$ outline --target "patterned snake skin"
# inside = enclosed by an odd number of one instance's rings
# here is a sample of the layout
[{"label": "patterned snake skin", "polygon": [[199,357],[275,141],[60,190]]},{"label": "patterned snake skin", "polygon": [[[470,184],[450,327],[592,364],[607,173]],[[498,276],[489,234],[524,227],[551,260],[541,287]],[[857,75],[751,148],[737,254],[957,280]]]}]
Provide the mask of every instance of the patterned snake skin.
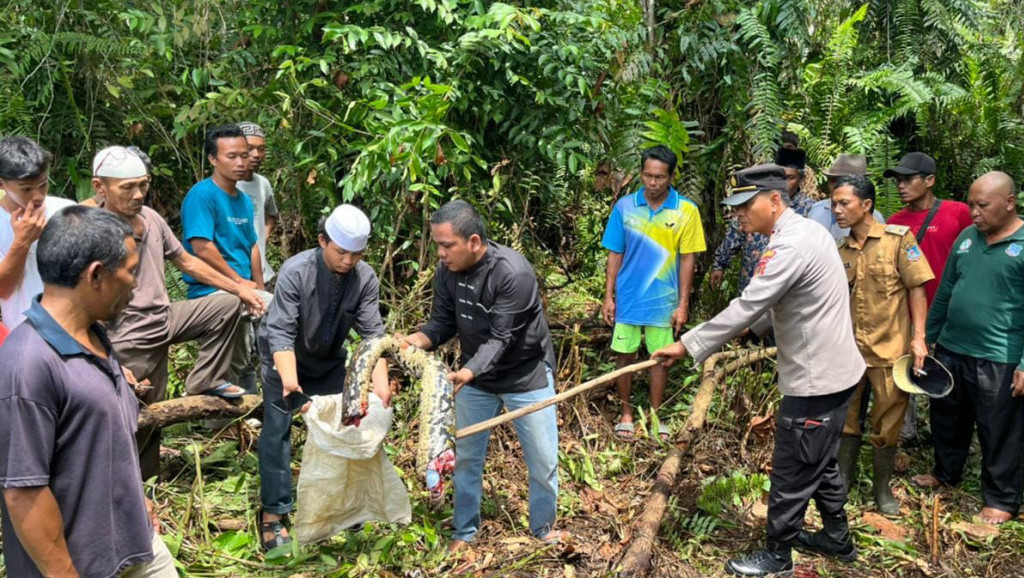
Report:
[{"label": "patterned snake skin", "polygon": [[417,448],[416,469],[424,478],[433,500],[440,500],[444,491],[444,478],[454,470],[455,421],[453,387],[448,379],[446,366],[432,355],[420,349],[412,347],[401,349],[398,342],[391,335],[363,340],[349,361],[344,388],[344,412],[346,420],[356,424],[366,413],[369,393],[373,390],[371,375],[377,362],[383,355],[395,361],[420,385],[420,435]]}]

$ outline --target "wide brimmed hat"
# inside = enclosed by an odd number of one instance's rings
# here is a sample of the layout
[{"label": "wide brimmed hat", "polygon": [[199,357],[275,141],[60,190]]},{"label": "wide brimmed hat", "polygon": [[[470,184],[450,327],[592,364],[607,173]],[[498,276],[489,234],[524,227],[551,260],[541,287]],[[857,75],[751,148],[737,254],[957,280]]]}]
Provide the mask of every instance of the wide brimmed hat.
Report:
[{"label": "wide brimmed hat", "polygon": [[839,155],[829,169],[822,173],[828,177],[835,177],[851,175],[855,174],[860,175],[867,175],[867,163],[865,155],[859,154],[850,154],[844,153]]},{"label": "wide brimmed hat", "polygon": [[926,356],[921,373],[914,372],[914,356],[908,354],[899,358],[893,366],[893,375],[896,386],[907,393],[928,395],[933,398],[940,398],[946,396],[952,390],[954,383],[953,377],[949,370],[932,356]]}]

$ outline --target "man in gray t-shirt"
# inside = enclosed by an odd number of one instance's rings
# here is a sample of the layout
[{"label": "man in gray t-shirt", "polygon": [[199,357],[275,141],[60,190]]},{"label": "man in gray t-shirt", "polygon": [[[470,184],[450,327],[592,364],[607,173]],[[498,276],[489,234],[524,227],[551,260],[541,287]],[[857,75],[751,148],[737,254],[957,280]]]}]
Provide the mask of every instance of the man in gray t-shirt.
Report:
[{"label": "man in gray t-shirt", "polygon": [[269,283],[275,274],[267,259],[266,247],[268,239],[276,224],[279,213],[271,184],[267,178],[258,173],[266,156],[265,132],[260,125],[248,121],[239,123],[248,143],[250,172],[248,178],[238,181],[235,186],[250,197],[253,203],[253,222],[258,238],[257,244],[262,262],[264,283]]}]

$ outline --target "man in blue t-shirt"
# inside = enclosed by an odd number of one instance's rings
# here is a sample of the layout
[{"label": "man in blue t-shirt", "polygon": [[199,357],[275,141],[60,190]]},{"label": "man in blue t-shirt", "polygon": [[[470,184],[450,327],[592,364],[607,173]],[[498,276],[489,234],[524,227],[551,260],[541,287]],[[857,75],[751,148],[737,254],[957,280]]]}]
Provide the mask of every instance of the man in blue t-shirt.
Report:
[{"label": "man in blue t-shirt", "polygon": [[[264,291],[263,269],[254,224],[254,210],[251,198],[237,188],[238,181],[249,177],[249,144],[241,128],[235,124],[212,127],[207,133],[205,147],[213,172],[211,177],[199,182],[190,189],[182,204],[183,245],[188,253],[194,255],[241,287]],[[246,392],[256,393],[256,378],[251,354],[254,336],[251,324],[243,320],[245,330],[239,331],[231,371],[238,385],[228,384],[212,389],[206,393],[236,398]],[[190,275],[182,274],[183,278],[188,285],[188,298],[193,299],[210,295],[218,290],[214,287],[204,284]],[[207,427],[216,427],[221,422],[212,421],[207,423]]]},{"label": "man in blue t-shirt", "polygon": [[[253,221],[253,207],[251,199],[236,188],[237,181],[248,177],[248,145],[245,135],[237,125],[221,125],[208,130],[205,146],[209,161],[213,168],[212,176],[194,185],[187,194],[182,205],[183,244],[187,252],[199,258],[233,281],[247,287],[263,290],[264,286],[262,268]],[[188,294],[189,299],[209,295],[217,290],[213,287],[202,283],[190,276],[182,275],[189,287]]]}]

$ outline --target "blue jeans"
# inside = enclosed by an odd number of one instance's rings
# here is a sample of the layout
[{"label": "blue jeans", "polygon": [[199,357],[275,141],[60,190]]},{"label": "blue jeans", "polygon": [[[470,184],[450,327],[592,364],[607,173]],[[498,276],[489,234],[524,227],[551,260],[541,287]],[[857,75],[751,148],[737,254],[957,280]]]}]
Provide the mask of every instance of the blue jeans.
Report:
[{"label": "blue jeans", "polygon": [[[543,537],[553,529],[557,510],[558,435],[556,406],[551,406],[513,421],[523,452],[529,475],[529,507],[530,529],[534,536]],[[456,441],[456,462],[454,476],[454,491],[453,540],[471,541],[479,529],[483,471],[490,430]],[[511,411],[554,396],[554,384],[551,369],[547,369],[547,387],[523,393],[492,394],[475,388],[471,385],[463,386],[456,395],[456,422],[459,429],[498,416],[503,405]]]}]

